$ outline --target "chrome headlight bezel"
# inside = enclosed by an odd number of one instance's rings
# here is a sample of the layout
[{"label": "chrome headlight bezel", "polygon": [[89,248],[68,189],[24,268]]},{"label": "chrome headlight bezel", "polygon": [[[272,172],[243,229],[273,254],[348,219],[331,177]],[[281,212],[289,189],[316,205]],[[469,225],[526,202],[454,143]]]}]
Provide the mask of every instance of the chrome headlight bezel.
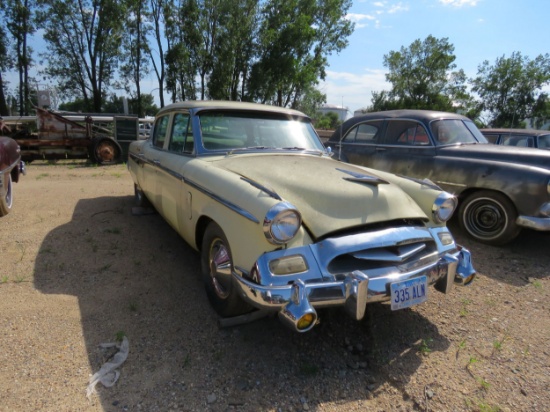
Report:
[{"label": "chrome headlight bezel", "polygon": [[263,231],[266,238],[271,244],[279,245],[287,243],[295,237],[301,226],[302,220],[301,215],[293,205],[288,202],[279,202],[270,209],[266,214],[263,224]]},{"label": "chrome headlight bezel", "polygon": [[440,223],[444,223],[448,221],[453,216],[454,212],[457,208],[458,202],[457,198],[453,195],[446,192],[442,192],[436,199],[432,207],[432,215],[435,222]]}]

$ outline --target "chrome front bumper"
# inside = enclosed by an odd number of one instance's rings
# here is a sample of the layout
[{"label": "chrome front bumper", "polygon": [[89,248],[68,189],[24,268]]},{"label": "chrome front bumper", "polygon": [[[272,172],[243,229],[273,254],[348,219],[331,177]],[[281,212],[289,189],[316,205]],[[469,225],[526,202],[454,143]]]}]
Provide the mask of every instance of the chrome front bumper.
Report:
[{"label": "chrome front bumper", "polygon": [[[233,273],[233,278],[242,298],[260,310],[277,311],[285,324],[298,331],[297,320],[306,313],[312,313],[316,316],[314,308],[343,306],[352,318],[359,320],[363,318],[368,303],[387,301],[391,299],[390,284],[426,275],[429,285],[434,285],[436,289],[447,294],[454,284],[468,285],[476,274],[471,263],[471,256],[468,250],[456,246],[454,242],[445,246],[441,242],[441,235],[451,236],[446,228],[426,229],[401,228],[357,235],[298,248],[266,253],[257,261],[256,266],[261,284],[249,280],[237,273]],[[341,253],[359,253],[363,259],[386,260],[396,260],[395,266],[365,270],[355,270],[335,276],[328,273],[327,268],[333,258]],[[437,254],[428,262],[418,262],[409,265],[399,258],[380,253],[381,247],[394,248],[418,240],[437,244]],[[269,273],[270,261],[284,255],[297,254],[302,255],[307,262],[309,271],[291,276],[279,276]],[[363,250],[376,250],[376,253],[364,253]]]}]

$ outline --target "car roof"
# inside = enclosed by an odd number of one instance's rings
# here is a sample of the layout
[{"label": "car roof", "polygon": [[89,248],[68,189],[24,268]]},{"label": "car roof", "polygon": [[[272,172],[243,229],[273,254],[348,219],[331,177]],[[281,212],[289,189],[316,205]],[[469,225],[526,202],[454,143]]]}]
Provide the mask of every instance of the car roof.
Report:
[{"label": "car roof", "polygon": [[400,110],[392,110],[366,113],[355,117],[360,118],[405,118],[423,121],[429,121],[437,119],[453,119],[470,120],[465,116],[455,113],[438,111],[428,110],[421,110],[404,109]]},{"label": "car roof", "polygon": [[282,107],[256,103],[232,101],[212,100],[189,100],[170,104],[159,110],[158,115],[166,112],[180,109],[181,110],[213,110],[217,109],[222,110],[243,110],[264,112],[285,114],[290,116],[309,117],[300,111]]},{"label": "car roof", "polygon": [[543,135],[550,134],[550,130],[528,129],[522,129],[502,128],[484,128],[479,130],[483,133],[495,133],[504,134],[508,133],[511,134],[532,135],[536,135],[538,136]]}]

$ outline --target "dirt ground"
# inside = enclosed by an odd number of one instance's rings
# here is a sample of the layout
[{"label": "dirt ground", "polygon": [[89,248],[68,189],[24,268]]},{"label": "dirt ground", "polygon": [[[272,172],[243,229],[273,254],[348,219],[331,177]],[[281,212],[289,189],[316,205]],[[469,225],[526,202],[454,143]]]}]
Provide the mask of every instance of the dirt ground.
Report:
[{"label": "dirt ground", "polygon": [[[321,312],[321,324],[308,333],[299,335],[287,329],[274,317],[231,328],[219,328],[217,317],[207,302],[199,274],[199,258],[157,214],[133,215],[133,183],[124,165],[95,167],[79,160],[54,163],[33,162],[19,183],[14,185],[14,208],[0,223],[0,411],[485,411],[550,411],[550,270],[549,234],[527,231],[512,244],[500,248],[485,246],[465,239],[454,229],[457,239],[472,251],[478,277],[471,287],[456,288],[448,296],[430,289],[429,301],[412,309],[392,312],[388,305],[370,306],[365,320],[356,323],[338,310]],[[129,339],[129,356],[120,368],[120,378],[110,389],[99,384],[89,400],[85,394],[89,379],[114,352],[97,345],[114,341],[123,334]]]}]

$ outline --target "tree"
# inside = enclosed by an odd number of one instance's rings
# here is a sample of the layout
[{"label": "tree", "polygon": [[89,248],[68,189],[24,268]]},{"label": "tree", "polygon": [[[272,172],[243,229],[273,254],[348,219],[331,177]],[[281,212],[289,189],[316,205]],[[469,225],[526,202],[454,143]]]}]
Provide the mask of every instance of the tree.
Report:
[{"label": "tree", "polygon": [[256,52],[256,46],[255,41],[259,15],[258,0],[237,0],[232,2],[222,2],[223,7],[220,19],[218,39],[214,46],[212,68],[207,87],[207,96],[213,99],[231,100],[235,101],[246,98],[245,84],[249,75],[251,65]]},{"label": "tree", "polygon": [[[152,46],[148,48],[149,56],[158,81],[159,98],[160,100],[161,108],[164,107],[164,98],[165,70],[164,51],[163,41],[165,37],[163,31],[163,27],[166,27],[164,16],[166,1],[164,0],[150,0],[150,8],[153,27],[154,38],[157,50],[153,50]],[[155,51],[157,52],[158,56],[153,56]],[[157,62],[157,58],[158,57],[158,64]]]},{"label": "tree", "polygon": [[324,94],[313,86],[308,86],[305,91],[302,98],[298,103],[296,109],[303,112],[312,118],[315,119],[319,117],[319,110],[324,103],[326,103],[326,95]]},{"label": "tree", "polygon": [[125,20],[126,34],[123,38],[122,45],[122,55],[123,63],[119,70],[126,93],[133,93],[135,88],[135,92],[137,108],[137,112],[140,117],[144,117],[144,110],[141,102],[142,98],[141,91],[140,82],[148,74],[149,62],[148,56],[150,55],[149,46],[147,39],[148,34],[151,30],[148,20],[148,3],[141,0],[127,0],[128,9]]},{"label": "tree", "polygon": [[348,20],[343,18],[351,5],[351,0],[269,0],[264,3],[258,42],[261,51],[258,61],[253,65],[249,85],[249,93],[251,98],[262,103],[270,103],[280,106],[296,107],[308,87],[317,84],[319,79],[324,79],[328,55],[342,50],[347,44],[347,39],[352,32],[354,25]]},{"label": "tree", "polygon": [[17,68],[19,76],[19,115],[28,115],[30,110],[30,102],[29,71],[32,61],[32,50],[28,45],[28,37],[35,32],[34,11],[36,6],[35,2],[31,0],[4,0],[0,3],[6,22],[6,27],[14,40],[13,46],[13,50],[15,54],[15,64]]},{"label": "tree", "polygon": [[466,77],[462,69],[455,72],[451,71],[456,68],[454,50],[454,46],[448,42],[447,38],[438,39],[430,35],[423,41],[417,39],[407,48],[403,47],[398,51],[392,51],[384,57],[384,65],[389,71],[385,79],[392,84],[392,89],[388,92],[373,93],[373,109],[382,110],[402,108],[439,110],[446,111],[469,110],[472,101],[466,90]]},{"label": "tree", "polygon": [[115,0],[42,0],[46,11],[43,19],[48,53],[41,54],[48,64],[43,72],[56,80],[64,97],[81,97],[86,103],[89,111],[101,112],[103,97],[114,76],[120,56],[120,49],[124,27],[125,3]]},{"label": "tree", "polygon": [[173,102],[180,100],[192,99],[196,98],[197,92],[195,82],[197,71],[197,62],[191,57],[200,49],[200,34],[195,30],[195,26],[193,22],[199,19],[200,11],[200,6],[197,1],[191,0],[185,0],[177,7],[172,0],[166,6],[164,15],[167,45],[167,50],[165,55],[166,69],[166,87],[171,93]]},{"label": "tree", "polygon": [[6,35],[4,28],[0,26],[0,116],[8,116],[10,113],[7,102],[5,96],[5,86],[2,75],[3,72],[9,69],[13,66],[13,61],[10,56],[8,47],[8,43]]},{"label": "tree", "polygon": [[477,76],[471,80],[473,86],[472,90],[479,95],[482,109],[488,113],[489,123],[492,127],[518,127],[525,118],[532,118],[539,123],[548,116],[548,94],[541,89],[550,83],[550,58],[549,54],[541,55],[532,60],[518,52],[513,52],[510,58],[499,57],[492,66],[488,61],[484,61],[478,68]]}]

